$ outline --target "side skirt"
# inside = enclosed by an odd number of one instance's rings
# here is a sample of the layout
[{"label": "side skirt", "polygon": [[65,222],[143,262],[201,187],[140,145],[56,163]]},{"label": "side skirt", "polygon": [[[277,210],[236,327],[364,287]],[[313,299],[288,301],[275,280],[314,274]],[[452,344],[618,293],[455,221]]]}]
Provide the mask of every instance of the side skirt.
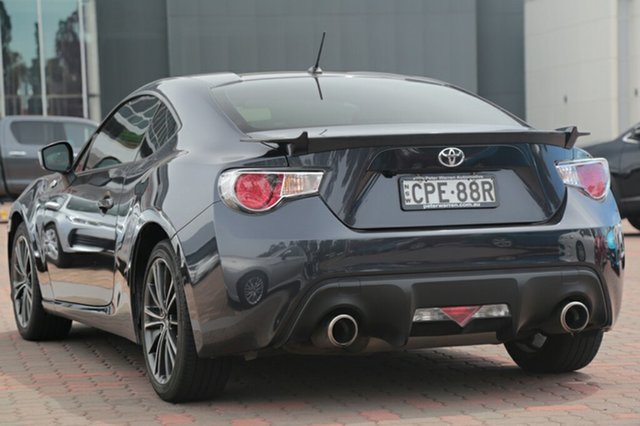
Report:
[{"label": "side skirt", "polygon": [[135,331],[132,324],[130,312],[122,312],[122,310],[117,310],[113,304],[102,306],[93,306],[57,301],[43,301],[43,308],[50,313],[79,322],[86,325],[123,337],[135,343],[140,344],[137,340]]}]

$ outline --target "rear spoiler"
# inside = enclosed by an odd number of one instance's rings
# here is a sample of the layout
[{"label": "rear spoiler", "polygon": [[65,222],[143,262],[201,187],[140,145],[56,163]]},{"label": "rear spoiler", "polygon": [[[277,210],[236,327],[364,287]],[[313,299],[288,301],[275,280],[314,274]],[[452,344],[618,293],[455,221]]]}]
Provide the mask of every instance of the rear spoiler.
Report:
[{"label": "rear spoiler", "polygon": [[514,132],[446,133],[398,134],[384,135],[371,135],[315,137],[310,138],[307,131],[302,132],[298,137],[286,139],[276,138],[255,138],[243,139],[244,142],[252,142],[275,143],[290,156],[354,148],[409,146],[446,145],[458,146],[484,144],[512,144],[524,143],[552,145],[565,148],[572,148],[578,137],[590,134],[577,131],[577,127],[571,126],[549,131],[540,131],[534,130]]}]

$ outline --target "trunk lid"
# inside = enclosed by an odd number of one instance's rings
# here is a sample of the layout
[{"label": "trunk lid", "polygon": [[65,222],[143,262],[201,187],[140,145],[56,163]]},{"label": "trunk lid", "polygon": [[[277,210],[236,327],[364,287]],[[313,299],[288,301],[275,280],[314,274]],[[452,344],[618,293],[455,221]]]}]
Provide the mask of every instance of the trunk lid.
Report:
[{"label": "trunk lid", "polygon": [[[457,139],[453,133],[412,135],[387,136],[384,144],[378,136],[371,136],[371,147],[366,147],[366,136],[357,136],[357,143],[342,135],[343,146],[353,146],[342,150],[334,139],[330,150],[320,149],[322,141],[312,139],[317,145],[298,154],[290,153],[288,160],[291,168],[318,168],[326,171],[319,194],[332,212],[348,227],[360,230],[522,224],[549,222],[563,205],[566,189],[555,168],[555,162],[571,158],[570,150],[563,148],[564,138],[558,139],[559,132],[550,133],[546,144],[544,132],[531,132],[465,133]],[[464,153],[464,161],[456,167],[447,167],[438,159],[447,148],[457,148]],[[475,196],[485,190],[485,199],[463,206],[461,191],[472,191],[474,179],[477,183]],[[430,198],[431,204],[426,202],[425,197]],[[442,193],[436,197],[433,191]]]}]

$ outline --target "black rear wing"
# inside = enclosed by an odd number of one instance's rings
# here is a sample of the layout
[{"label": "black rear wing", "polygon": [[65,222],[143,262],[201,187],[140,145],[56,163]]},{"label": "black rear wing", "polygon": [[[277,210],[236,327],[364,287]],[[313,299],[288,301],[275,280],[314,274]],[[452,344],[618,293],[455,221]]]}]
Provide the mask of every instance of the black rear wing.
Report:
[{"label": "black rear wing", "polygon": [[251,138],[242,140],[248,142],[276,143],[290,156],[354,148],[412,146],[439,145],[451,145],[458,146],[484,144],[516,144],[520,143],[552,145],[565,148],[573,147],[578,137],[590,134],[579,132],[576,126],[572,126],[549,131],[543,131],[531,130],[515,132],[511,131],[497,132],[461,133],[432,133],[377,135],[331,136],[327,137],[319,136],[310,138],[307,131],[302,132],[298,137],[289,139]]}]

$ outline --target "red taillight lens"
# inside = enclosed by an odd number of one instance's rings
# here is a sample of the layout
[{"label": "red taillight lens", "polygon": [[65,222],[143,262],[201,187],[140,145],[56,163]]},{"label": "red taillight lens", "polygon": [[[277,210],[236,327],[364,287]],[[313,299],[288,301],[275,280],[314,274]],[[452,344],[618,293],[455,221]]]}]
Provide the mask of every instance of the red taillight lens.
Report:
[{"label": "red taillight lens", "polygon": [[576,166],[576,170],[583,188],[594,198],[598,199],[603,197],[606,193],[609,179],[608,170],[606,170],[601,163],[594,163]]},{"label": "red taillight lens", "polygon": [[610,179],[608,163],[606,159],[599,158],[579,160],[557,163],[556,167],[565,184],[571,186],[578,187],[594,199],[601,199],[605,197],[608,191]]},{"label": "red taillight lens", "polygon": [[272,209],[283,199],[311,195],[317,193],[323,176],[323,172],[315,171],[310,172],[306,171],[297,172],[273,170],[240,169],[242,170],[230,170],[222,173],[219,179],[219,189],[222,200],[230,207],[249,212],[262,212]]},{"label": "red taillight lens", "polygon": [[283,174],[262,174],[256,173],[254,174],[243,174],[238,177],[235,183],[235,194],[238,201],[242,206],[252,210],[262,210],[274,206],[281,198],[281,194]]}]

